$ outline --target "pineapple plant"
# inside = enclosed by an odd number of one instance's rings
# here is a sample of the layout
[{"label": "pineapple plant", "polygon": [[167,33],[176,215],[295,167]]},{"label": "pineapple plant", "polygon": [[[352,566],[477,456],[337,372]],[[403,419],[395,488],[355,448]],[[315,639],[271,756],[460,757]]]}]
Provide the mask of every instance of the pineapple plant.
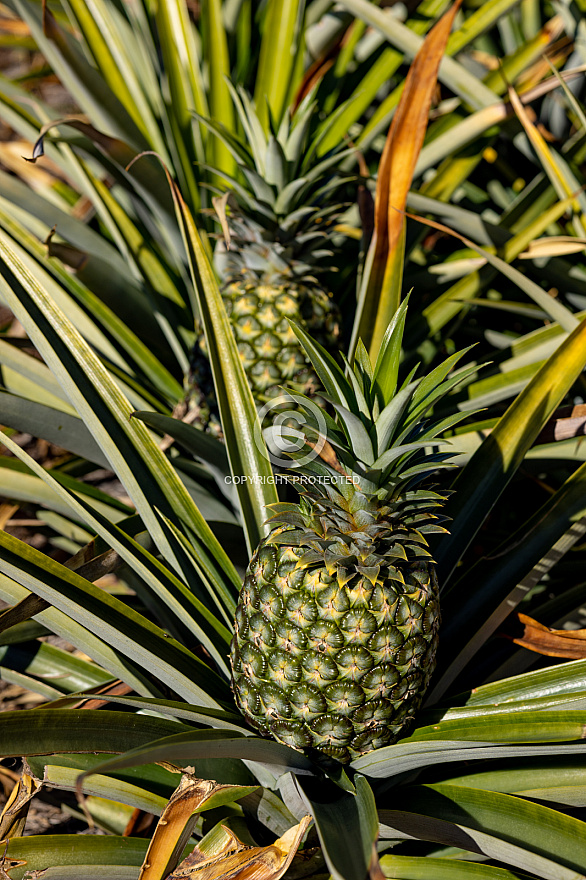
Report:
[{"label": "pineapple plant", "polygon": [[[216,247],[216,266],[221,283],[221,293],[254,398],[261,405],[280,395],[283,384],[297,392],[314,395],[320,384],[289,322],[300,324],[321,344],[334,351],[340,345],[340,311],[329,288],[320,277],[332,269],[336,218],[343,209],[334,199],[349,176],[341,174],[337,167],[349,151],[337,149],[326,160],[316,162],[316,143],[311,138],[317,108],[307,97],[291,118],[286,114],[276,134],[271,130],[265,134],[251,102],[243,89],[231,91],[245,137],[238,139],[213,120],[201,120],[233,152],[240,175],[237,180],[218,170],[228,188],[223,198],[213,199],[226,239]],[[199,424],[214,431],[219,427],[205,340],[201,332],[192,352],[186,383],[189,408],[196,411]]]},{"label": "pineapple plant", "polygon": [[[334,455],[305,457],[299,467],[292,466],[301,495],[300,504],[278,503],[272,506],[271,531],[252,556],[238,604],[231,654],[234,693],[240,710],[256,730],[294,748],[312,748],[344,762],[396,741],[411,726],[434,669],[440,621],[438,583],[426,536],[445,532],[439,511],[446,497],[424,485],[443,464],[447,454],[436,452],[438,434],[465,417],[459,412],[446,420],[433,416],[433,406],[476,368],[450,374],[463,352],[448,359],[424,379],[409,375],[401,386],[398,382],[398,358],[407,305],[405,300],[392,322],[374,369],[362,345],[355,365],[345,375],[328,353],[298,327],[294,328],[336,409],[336,421],[329,419],[328,440]],[[321,412],[316,419],[314,403],[307,399],[301,406],[309,437],[317,441]],[[288,428],[279,428],[286,442]]]},{"label": "pineapple plant", "polygon": [[[404,493],[426,492],[431,497],[412,514],[427,516],[436,527],[443,493],[407,483],[434,471],[434,459],[407,449],[392,473],[392,454],[409,440],[427,450],[453,424],[422,413],[440,374],[421,380],[405,408],[429,421],[419,434],[401,411],[402,426],[383,436],[383,414],[416,379],[410,376],[393,396],[392,344],[374,379],[361,349],[346,377],[310,345],[315,374],[338,409],[327,425],[328,446],[308,469],[300,509],[278,509],[266,459],[255,443],[256,411],[215,281],[189,223],[196,293],[200,297],[225,431],[225,445],[167,415],[182,392],[183,359],[162,358],[141,326],[147,300],[139,291],[160,291],[161,272],[147,261],[129,267],[117,253],[168,256],[159,241],[138,242],[133,225],[147,214],[120,196],[121,177],[111,193],[85,164],[102,212],[92,227],[65,215],[91,257],[101,253],[111,284],[93,276],[91,258],[79,280],[47,255],[19,222],[26,210],[22,190],[4,173],[2,182],[20,206],[17,218],[4,201],[0,207],[1,297],[12,307],[44,361],[40,362],[2,337],[2,422],[68,445],[72,456],[48,471],[5,436],[15,458],[0,457],[1,494],[15,506],[36,496],[60,556],[47,554],[0,529],[0,597],[11,606],[0,625],[1,677],[41,694],[41,708],[0,713],[1,750],[6,757],[28,756],[16,802],[0,818],[2,870],[14,880],[47,870],[65,876],[169,877],[189,835],[175,816],[162,815],[150,848],[132,815],[163,813],[190,790],[176,771],[186,765],[224,789],[215,799],[194,798],[190,847],[196,865],[206,851],[217,877],[234,875],[236,850],[246,871],[271,859],[296,826],[304,833],[309,812],[315,822],[289,875],[358,880],[383,874],[408,878],[577,877],[586,871],[583,780],[584,661],[533,667],[514,645],[492,637],[502,611],[520,601],[518,586],[557,561],[540,615],[538,592],[528,596],[529,611],[550,625],[583,606],[583,544],[570,553],[563,541],[580,533],[586,475],[579,440],[531,447],[556,406],[572,400],[584,362],[586,329],[572,330],[580,317],[549,296],[540,305],[552,318],[535,339],[521,339],[539,353],[527,374],[505,371],[497,402],[515,397],[524,381],[531,381],[503,416],[493,397],[479,402],[479,388],[466,383],[460,405],[490,405],[490,424],[461,426],[448,451],[460,454],[448,534],[429,546],[438,562],[444,625],[425,662],[437,665],[426,703],[409,722],[422,694],[410,693],[406,715],[386,707],[391,726],[404,727],[362,754],[332,737],[311,746],[276,743],[279,732],[271,705],[258,712],[257,737],[234,704],[228,658],[242,579],[237,559],[260,545],[284,556],[309,590],[307,571],[327,571],[342,602],[350,589],[328,551],[351,546],[342,538],[325,547],[325,526],[341,536],[351,517],[361,527],[372,515],[377,542],[383,517],[409,516]],[[87,809],[107,835],[24,834],[26,811],[47,785],[65,799],[83,773]],[[412,341],[423,304],[443,305],[437,284],[418,286],[404,343],[407,362],[465,345],[482,329],[470,320],[439,334],[463,303],[455,290],[443,323],[430,321],[429,350],[416,355]],[[393,565],[408,583],[414,572],[429,584],[429,609],[438,609],[434,565],[414,539]],[[117,70],[84,3],[66,4],[95,55],[90,72]],[[114,468],[133,505],[97,492],[83,477],[97,466]],[[153,104],[167,113],[160,130],[185,134],[180,70],[170,100]],[[195,152],[188,148],[174,168],[184,198],[196,210]],[[110,293],[114,310],[133,292],[127,326],[113,320],[89,292]],[[156,302],[175,302],[192,331],[190,301],[179,277]],[[116,6],[96,0],[90,7],[120,24],[144,4]],[[514,208],[523,236],[529,237],[526,210],[544,210],[531,189]],[[176,334],[175,312],[165,310],[165,330],[181,356],[188,352],[192,336]],[[309,451],[317,447],[318,412],[305,403]],[[378,452],[388,447],[388,472],[379,484],[372,473]],[[157,3],[158,33],[182,3]],[[76,153],[51,143],[52,154],[75,171]],[[317,535],[312,548],[296,543],[299,520]],[[49,630],[81,650],[77,657],[44,639]],[[268,507],[280,518],[270,543],[262,526]],[[190,57],[167,38],[166,64]],[[163,433],[173,433],[182,449],[163,450],[157,441]],[[97,578],[115,564],[120,592]],[[459,219],[469,232],[477,215],[459,204]],[[433,4],[419,5],[414,24],[438,13]],[[160,59],[129,44],[130,60]],[[487,3],[477,12],[498,17],[503,5]],[[135,148],[156,147],[156,127]],[[404,525],[427,538],[424,520]],[[345,760],[345,766],[321,760],[323,751]],[[112,83],[129,108],[132,97],[118,87],[124,76]],[[384,51],[379,74],[388,82],[388,55]],[[238,480],[238,497],[225,486],[228,475]],[[20,120],[27,138],[33,128],[28,113]],[[96,242],[98,221],[111,232]],[[309,549],[323,560],[299,562]],[[416,210],[440,210],[431,198]],[[53,60],[69,45],[53,43]],[[507,517],[521,526],[511,538]],[[356,413],[373,448],[370,456]],[[474,13],[463,23],[469,39]],[[41,200],[40,217],[54,214]],[[401,22],[389,20],[394,37]]]}]

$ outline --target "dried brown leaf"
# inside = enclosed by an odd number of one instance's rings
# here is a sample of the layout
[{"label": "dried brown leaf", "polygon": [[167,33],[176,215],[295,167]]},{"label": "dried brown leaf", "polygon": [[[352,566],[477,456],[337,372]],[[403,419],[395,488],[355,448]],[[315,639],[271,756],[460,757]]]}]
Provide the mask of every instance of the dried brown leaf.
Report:
[{"label": "dried brown leaf", "polygon": [[164,880],[176,867],[192,832],[200,811],[211,806],[210,802],[216,801],[224,795],[228,795],[228,800],[235,800],[257,788],[219,784],[212,780],[201,780],[188,773],[184,773],[178,786],[161,815],[145,857],[139,876],[139,880]]},{"label": "dried brown leaf", "polygon": [[186,880],[191,877],[195,880],[279,880],[288,869],[312,820],[310,816],[305,816],[299,824],[290,829],[280,838],[272,844],[262,847],[252,847],[244,845],[229,828],[223,827],[224,836],[215,842],[212,848],[201,849],[199,845],[184,861],[177,872],[171,876],[168,880]]},{"label": "dried brown leaf", "polygon": [[0,841],[22,836],[25,828],[30,802],[42,786],[41,782],[30,774],[23,772],[10,795],[0,817]]},{"label": "dried brown leaf", "polygon": [[358,333],[375,358],[387,327],[399,304],[403,266],[405,217],[403,213],[427,127],[431,105],[436,90],[438,70],[461,0],[457,0],[431,29],[414,59],[406,78],[402,95],[391,124],[379,166],[375,203],[375,226],[367,260],[368,281],[362,295],[362,311]]},{"label": "dried brown leaf", "polygon": [[15,605],[0,613],[0,633],[19,623],[26,621],[42,611],[50,607],[50,603],[40,598],[33,594],[30,594]]},{"label": "dried brown leaf", "polygon": [[523,630],[519,636],[505,636],[517,644],[541,655],[571,659],[586,659],[586,630],[559,630],[551,629],[522,613],[518,613],[515,618]]}]

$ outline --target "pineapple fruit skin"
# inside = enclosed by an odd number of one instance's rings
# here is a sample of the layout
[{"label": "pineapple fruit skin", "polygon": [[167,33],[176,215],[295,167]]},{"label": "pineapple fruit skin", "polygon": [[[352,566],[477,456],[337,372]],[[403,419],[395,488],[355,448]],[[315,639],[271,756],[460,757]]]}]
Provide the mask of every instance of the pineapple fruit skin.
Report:
[{"label": "pineapple fruit skin", "polygon": [[433,563],[426,560],[394,561],[392,572],[384,564],[374,580],[358,575],[343,583],[318,563],[303,563],[304,548],[278,545],[264,541],[260,544],[249,565],[236,612],[235,633],[231,647],[234,692],[239,709],[258,733],[298,749],[315,749],[343,763],[377,748],[391,744],[407,733],[434,671],[440,621],[438,584]]},{"label": "pineapple fruit skin", "polygon": [[257,281],[251,273],[245,273],[229,280],[222,290],[223,301],[232,325],[241,359],[255,398],[260,402],[265,402],[282,394],[282,385],[311,395],[319,388],[319,382],[289,323],[291,321],[304,326],[319,343],[331,349],[338,347],[340,334],[339,312],[330,294],[316,285],[261,277]]},{"label": "pineapple fruit skin", "polygon": [[[309,363],[288,321],[301,325],[321,344],[329,350],[337,350],[340,342],[340,312],[331,294],[319,286],[289,279],[276,279],[245,271],[229,278],[221,293],[237,344],[239,354],[255,400],[260,405],[282,396],[284,385],[291,390],[312,396],[321,389],[318,377]],[[203,335],[191,353],[189,374],[186,378],[186,389],[189,405],[197,410],[197,423],[211,433],[220,435],[219,416],[212,376]]]}]

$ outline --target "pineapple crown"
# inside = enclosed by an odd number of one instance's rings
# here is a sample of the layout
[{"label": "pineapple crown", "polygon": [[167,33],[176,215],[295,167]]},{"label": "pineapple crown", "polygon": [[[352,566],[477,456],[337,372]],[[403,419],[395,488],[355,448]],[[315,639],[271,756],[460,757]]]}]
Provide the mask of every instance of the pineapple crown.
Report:
[{"label": "pineapple crown", "polygon": [[246,246],[250,269],[264,267],[266,259],[266,242],[270,242],[271,256],[275,264],[297,261],[300,273],[332,254],[322,246],[330,238],[337,219],[346,206],[336,202],[333,197],[343,184],[355,177],[341,174],[339,167],[342,160],[352,153],[352,149],[338,149],[318,162],[318,148],[327,129],[315,132],[316,105],[308,95],[292,116],[285,114],[278,128],[270,117],[268,134],[264,131],[248,95],[242,87],[236,88],[227,82],[244,134],[244,138],[237,138],[220,123],[214,120],[198,117],[223,143],[234,156],[241,174],[239,181],[219,169],[211,169],[227,181],[235,210],[227,222],[224,201],[215,201],[225,233],[227,228],[237,244]]},{"label": "pineapple crown", "polygon": [[[326,350],[310,338],[300,326],[293,327],[321,381],[336,417],[317,408],[314,401],[295,394],[304,419],[305,444],[289,453],[301,497],[299,505],[275,504],[270,524],[286,526],[286,534],[279,528],[272,535],[270,541],[309,545],[337,566],[345,565],[343,557],[351,558],[354,566],[371,567],[374,552],[406,558],[405,552],[427,555],[425,534],[446,531],[439,523],[446,519],[435,512],[445,501],[448,493],[421,487],[421,483],[440,468],[451,467],[449,454],[436,449],[448,441],[437,438],[470,414],[460,412],[439,418],[432,413],[439,401],[478,370],[476,364],[452,372],[468,349],[453,354],[426,376],[415,378],[416,366],[399,385],[401,346],[408,303],[406,299],[394,316],[383,341],[376,363],[372,365],[363,343],[358,344],[353,366],[346,359],[344,371]],[[298,442],[298,433],[281,424],[278,429],[280,441]],[[307,455],[312,449],[320,454]],[[295,460],[304,462],[296,468]]]}]

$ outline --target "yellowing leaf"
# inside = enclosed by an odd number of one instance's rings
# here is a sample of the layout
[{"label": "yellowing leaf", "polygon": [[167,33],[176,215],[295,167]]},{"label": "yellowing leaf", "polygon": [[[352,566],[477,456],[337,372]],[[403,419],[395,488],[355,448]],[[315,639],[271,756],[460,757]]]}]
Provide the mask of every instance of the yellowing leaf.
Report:
[{"label": "yellowing leaf", "polygon": [[[508,93],[511,104],[522,126],[555,190],[562,199],[573,195],[573,189],[575,189],[567,179],[563,171],[538,128],[533,124],[523,103],[513,88],[509,87]],[[580,207],[577,198],[573,205],[574,211],[579,215]],[[583,219],[578,224],[577,231],[584,233]]]},{"label": "yellowing leaf", "polygon": [[30,802],[41,787],[40,781],[24,771],[10,795],[0,816],[0,843],[14,837],[19,837],[24,833]]},{"label": "yellowing leaf", "polygon": [[385,331],[399,304],[403,269],[405,224],[403,213],[427,126],[430,107],[436,86],[439,67],[460,1],[456,1],[432,29],[414,59],[406,79],[402,96],[392,121],[380,162],[375,203],[375,228],[367,258],[352,348],[361,337],[370,350],[371,358],[375,360]]},{"label": "yellowing leaf", "polygon": [[533,240],[519,256],[518,259],[535,259],[541,257],[551,257],[562,256],[575,253],[580,253],[586,249],[586,239],[572,236],[552,236]]},{"label": "yellowing leaf", "polygon": [[178,786],[161,815],[145,857],[138,880],[163,880],[177,865],[191,834],[200,812],[238,799],[255,790],[256,786],[221,785],[212,780],[203,780],[184,773]]},{"label": "yellowing leaf", "polygon": [[305,816],[298,825],[291,828],[280,838],[271,845],[260,847],[247,846],[240,841],[233,832],[224,826],[211,832],[184,861],[176,872],[168,880],[186,880],[191,877],[200,880],[267,880],[279,880],[288,869],[312,820],[310,816]]}]

